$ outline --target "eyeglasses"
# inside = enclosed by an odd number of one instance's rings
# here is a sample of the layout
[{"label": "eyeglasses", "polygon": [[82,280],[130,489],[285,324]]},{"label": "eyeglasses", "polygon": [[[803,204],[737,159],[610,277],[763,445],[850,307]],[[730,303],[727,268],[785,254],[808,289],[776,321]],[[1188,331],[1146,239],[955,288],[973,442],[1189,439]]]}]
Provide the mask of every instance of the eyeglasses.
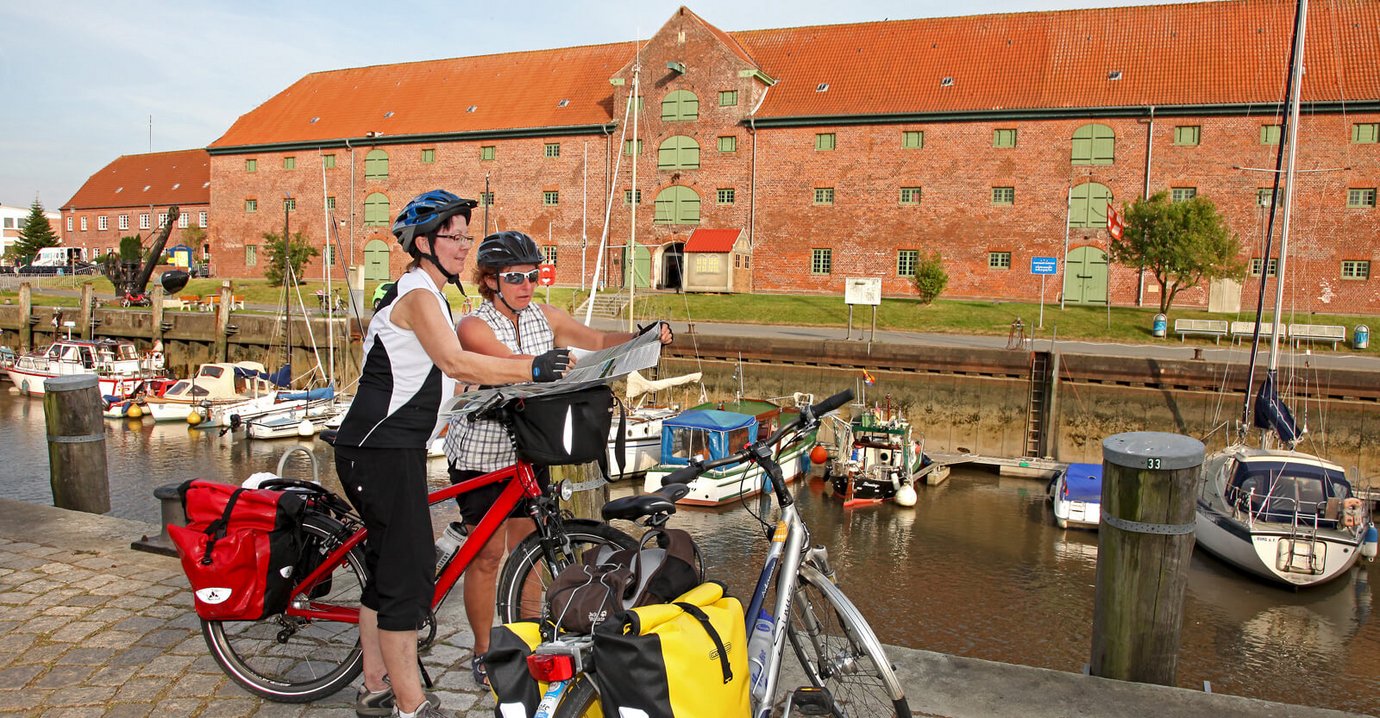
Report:
[{"label": "eyeglasses", "polygon": [[502,272],[498,274],[499,278],[505,283],[513,285],[520,285],[525,281],[533,284],[537,283],[540,275],[539,270],[535,269],[527,272],[519,272],[515,271],[507,272]]},{"label": "eyeglasses", "polygon": [[436,237],[455,241],[460,243],[465,246],[469,246],[473,244],[475,238],[471,235],[463,234],[450,234],[438,233]]}]

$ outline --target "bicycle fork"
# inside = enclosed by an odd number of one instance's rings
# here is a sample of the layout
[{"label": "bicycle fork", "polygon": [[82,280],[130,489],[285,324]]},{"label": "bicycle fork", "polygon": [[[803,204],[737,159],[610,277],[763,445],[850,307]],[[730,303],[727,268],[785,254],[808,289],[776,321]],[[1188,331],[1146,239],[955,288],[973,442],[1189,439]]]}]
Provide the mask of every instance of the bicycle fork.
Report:
[{"label": "bicycle fork", "polygon": [[[791,606],[804,552],[802,548],[808,535],[793,503],[784,507],[774,535],[766,566],[758,590],[763,592],[771,577],[766,574],[772,570],[773,558],[779,557],[781,562],[777,577],[770,650],[766,664],[754,679],[752,689],[754,718],[768,718],[772,705],[772,698],[777,691],[785,648],[786,634],[791,618]],[[761,602],[755,592],[752,603],[760,606]],[[754,620],[756,615],[749,613]]]}]

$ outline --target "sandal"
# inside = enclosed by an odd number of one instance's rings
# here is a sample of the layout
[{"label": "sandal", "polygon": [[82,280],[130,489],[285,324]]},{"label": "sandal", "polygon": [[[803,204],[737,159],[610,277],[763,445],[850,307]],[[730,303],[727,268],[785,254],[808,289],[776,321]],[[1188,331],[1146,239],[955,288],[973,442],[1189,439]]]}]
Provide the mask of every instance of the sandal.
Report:
[{"label": "sandal", "polygon": [[473,679],[478,686],[484,688],[489,688],[490,684],[487,671],[486,654],[477,654],[473,657],[471,667]]}]

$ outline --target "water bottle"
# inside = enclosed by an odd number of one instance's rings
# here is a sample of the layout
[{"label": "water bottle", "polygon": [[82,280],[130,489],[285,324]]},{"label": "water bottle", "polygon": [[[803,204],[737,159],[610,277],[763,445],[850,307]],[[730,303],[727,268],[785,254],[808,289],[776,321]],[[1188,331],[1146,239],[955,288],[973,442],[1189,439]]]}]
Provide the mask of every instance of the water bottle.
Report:
[{"label": "water bottle", "polygon": [[442,533],[436,544],[436,554],[435,573],[439,574],[463,542],[465,537],[464,527],[458,522],[451,522]]},{"label": "water bottle", "polygon": [[765,698],[766,680],[766,667],[772,647],[772,631],[774,622],[772,616],[762,607],[757,617],[753,624],[748,643],[748,649],[751,689],[753,696],[759,700]]}]

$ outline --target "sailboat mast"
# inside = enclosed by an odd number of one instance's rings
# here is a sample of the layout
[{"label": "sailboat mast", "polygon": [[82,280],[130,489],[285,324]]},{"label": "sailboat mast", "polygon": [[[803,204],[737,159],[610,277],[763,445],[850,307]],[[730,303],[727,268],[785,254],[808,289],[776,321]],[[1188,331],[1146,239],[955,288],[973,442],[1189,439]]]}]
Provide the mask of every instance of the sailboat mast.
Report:
[{"label": "sailboat mast", "polygon": [[1297,144],[1297,135],[1300,115],[1301,83],[1303,72],[1303,56],[1307,14],[1307,0],[1299,0],[1295,26],[1290,85],[1287,109],[1289,114],[1286,129],[1286,161],[1282,202],[1281,236],[1276,275],[1276,292],[1272,322],[1271,345],[1268,372],[1272,375],[1277,371],[1283,304],[1283,290],[1286,277],[1286,266],[1291,223],[1291,212]]},{"label": "sailboat mast", "polygon": [[331,267],[335,258],[335,251],[331,241],[330,209],[329,205],[325,161],[321,163],[322,179],[322,186],[323,218],[326,255],[323,264],[327,311],[328,355],[328,369],[327,386],[334,386],[334,337],[333,333],[334,323],[334,305],[332,289],[332,274]]},{"label": "sailboat mast", "polygon": [[[631,332],[635,330],[633,304],[636,281],[636,250],[637,204],[638,134],[639,109],[634,105],[633,109],[632,138],[633,155],[631,165],[631,189],[633,201],[629,202],[630,210],[630,234],[625,265],[627,272],[629,292],[628,324],[627,331]],[[633,104],[640,98],[640,54],[633,68]]]}]

